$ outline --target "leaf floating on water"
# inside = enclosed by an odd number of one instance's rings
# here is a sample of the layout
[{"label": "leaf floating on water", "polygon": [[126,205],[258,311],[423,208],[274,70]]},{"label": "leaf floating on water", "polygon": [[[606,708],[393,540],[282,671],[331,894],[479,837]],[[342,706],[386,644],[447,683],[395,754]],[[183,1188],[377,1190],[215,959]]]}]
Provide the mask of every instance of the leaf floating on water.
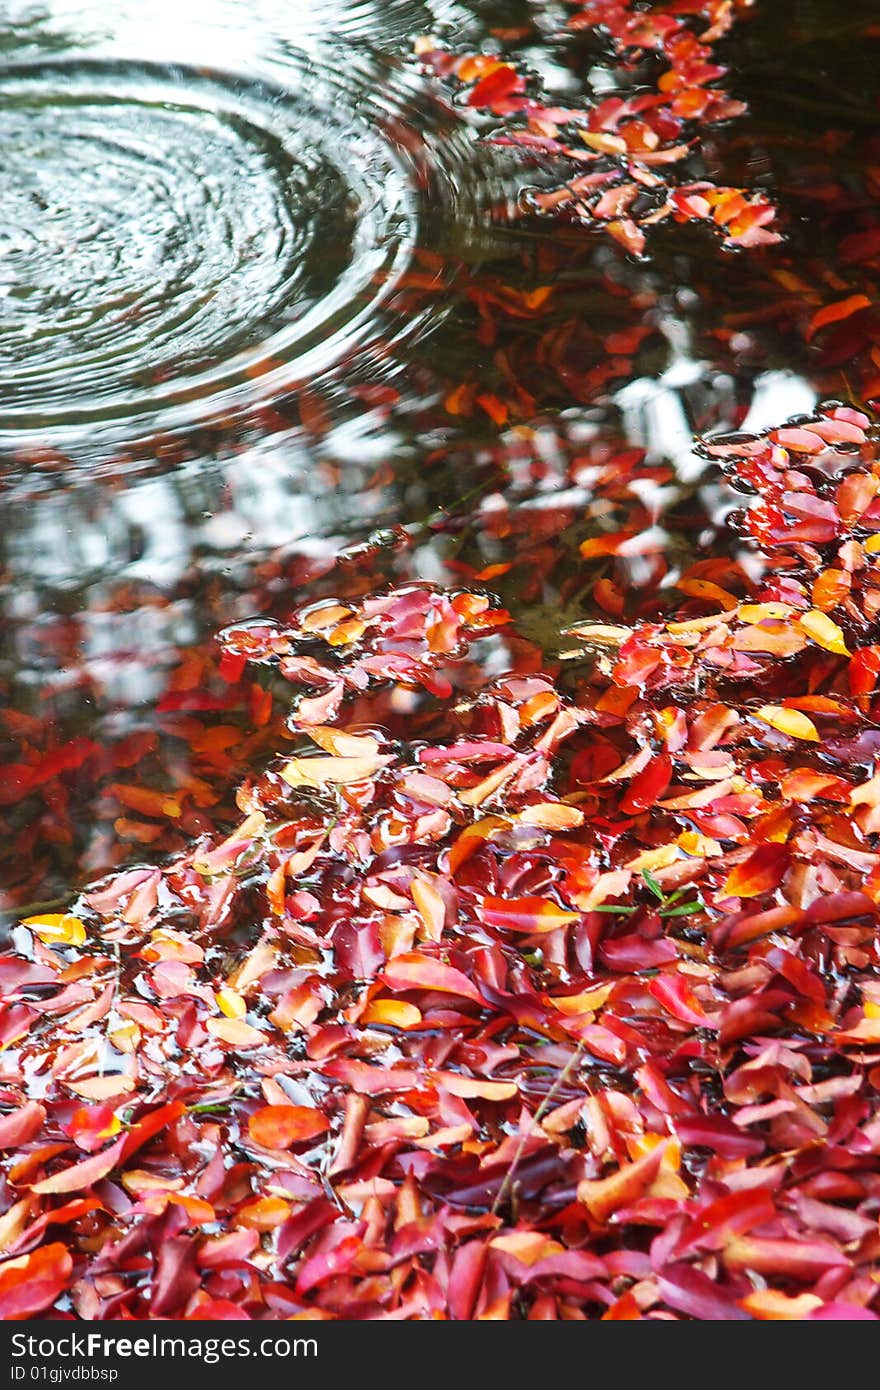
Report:
[{"label": "leaf floating on water", "polygon": [[819,742],[820,736],[813,722],[800,711],[780,706],[766,705],[755,711],[753,716],[781,732],[793,738],[806,741]]},{"label": "leaf floating on water", "polygon": [[205,1025],[206,1030],[219,1041],[233,1048],[249,1049],[263,1045],[267,1040],[263,1032],[247,1023],[243,1018],[231,1017],[207,1018]]},{"label": "leaf floating on water", "polygon": [[391,759],[376,755],[353,757],[312,757],[291,759],[282,770],[281,775],[291,787],[305,786],[320,789],[328,785],[344,785],[369,779]]},{"label": "leaf floating on water", "polygon": [[811,610],[799,616],[798,622],[801,628],[813,641],[830,652],[846,656],[850,655],[841,628],[824,613],[817,610]]},{"label": "leaf floating on water", "polygon": [[23,919],[23,925],[30,928],[39,939],[49,945],[82,946],[87,940],[85,924],[73,914],[54,913]]}]

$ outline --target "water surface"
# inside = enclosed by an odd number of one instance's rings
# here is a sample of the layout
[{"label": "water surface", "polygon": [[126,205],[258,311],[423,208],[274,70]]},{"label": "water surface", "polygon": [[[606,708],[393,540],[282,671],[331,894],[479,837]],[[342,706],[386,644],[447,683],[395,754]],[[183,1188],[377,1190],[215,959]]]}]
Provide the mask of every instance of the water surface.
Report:
[{"label": "water surface", "polygon": [[[787,244],[748,256],[726,254],[694,228],[664,228],[640,262],[589,232],[521,216],[519,190],[552,176],[486,144],[486,126],[417,69],[411,41],[428,31],[459,47],[505,41],[562,101],[607,93],[619,81],[600,34],[563,35],[557,6],[369,0],[29,3],[13,0],[0,23],[0,508],[0,733],[3,906],[48,900],[114,863],[156,857],[234,811],[230,788],[270,748],[274,727],[252,734],[253,710],[217,685],[211,633],[246,614],[284,611],[318,594],[397,577],[489,584],[514,612],[520,638],[555,656],[563,623],[593,613],[597,572],[579,562],[578,543],[603,521],[590,514],[592,471],[617,450],[639,448],[666,471],[654,507],[668,557],[662,579],[636,554],[624,576],[632,607],[657,601],[694,550],[724,555],[723,517],[733,500],[693,455],[694,432],[775,423],[826,395],[848,396],[850,342],[811,344],[803,336],[804,288],[793,296],[785,267],[796,261],[806,289],[850,282],[840,242],[866,212],[877,106],[867,2],[841,13],[827,0],[790,8],[764,3],[723,44],[733,92],[749,101],[750,115],[714,132],[703,148],[702,171],[721,182],[749,184],[780,200]],[[133,804],[132,783],[160,792],[188,785],[185,814],[172,824]],[[851,191],[849,207],[824,192],[838,179]]]}]

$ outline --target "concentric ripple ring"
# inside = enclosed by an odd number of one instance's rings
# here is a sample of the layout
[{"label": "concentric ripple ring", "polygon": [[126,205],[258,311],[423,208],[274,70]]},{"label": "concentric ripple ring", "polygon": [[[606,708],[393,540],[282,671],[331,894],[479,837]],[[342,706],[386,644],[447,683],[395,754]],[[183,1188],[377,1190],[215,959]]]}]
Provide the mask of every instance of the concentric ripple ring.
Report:
[{"label": "concentric ripple ring", "polygon": [[315,376],[371,335],[378,311],[398,281],[416,241],[418,200],[406,165],[373,113],[362,109],[333,74],[307,64],[287,67],[283,85],[190,68],[80,61],[6,67],[0,77],[0,431],[16,433],[146,417],[170,426],[192,415],[192,404],[223,412],[253,392],[255,381],[271,388]]}]

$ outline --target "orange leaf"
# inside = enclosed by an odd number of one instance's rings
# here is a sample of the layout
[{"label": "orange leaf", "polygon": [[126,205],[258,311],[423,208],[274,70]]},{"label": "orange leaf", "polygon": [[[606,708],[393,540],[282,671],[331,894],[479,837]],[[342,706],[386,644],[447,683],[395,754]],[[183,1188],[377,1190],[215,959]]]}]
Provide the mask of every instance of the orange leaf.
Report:
[{"label": "orange leaf", "polygon": [[268,1196],[245,1204],[237,1213],[237,1224],[249,1229],[269,1231],[282,1224],[290,1215],[291,1207],[288,1202],[278,1196]]},{"label": "orange leaf", "polygon": [[521,1263],[527,1266],[531,1266],[545,1259],[564,1253],[564,1247],[540,1232],[531,1230],[516,1230],[494,1237],[489,1243],[491,1248],[501,1251],[512,1256]]},{"label": "orange leaf", "polygon": [[781,882],[790,860],[790,853],[786,845],[773,842],[769,842],[757,847],[744,862],[734,867],[721,890],[720,897],[754,897],[774,890]]},{"label": "orange leaf", "polygon": [[354,735],[326,726],[309,726],[308,736],[326,752],[334,756],[346,759],[355,758],[373,758],[378,752],[380,744],[373,735]]},{"label": "orange leaf", "polygon": [[576,807],[560,802],[537,803],[527,807],[518,814],[517,819],[519,823],[532,825],[544,829],[561,830],[579,827],[584,822],[584,813]]},{"label": "orange leaf", "polygon": [[584,1204],[595,1220],[604,1223],[614,1212],[638,1199],[651,1185],[660,1169],[666,1145],[661,1142],[650,1152],[633,1163],[622,1165],[614,1174],[602,1179],[581,1181],[577,1190],[578,1200]]},{"label": "orange leaf", "polygon": [[29,1254],[4,1262],[0,1267],[0,1317],[4,1321],[29,1319],[48,1309],[68,1286],[73,1271],[73,1260],[67,1248],[62,1243],[52,1243],[38,1248]]},{"label": "orange leaf", "polygon": [[297,1144],[312,1140],[327,1132],[330,1127],[328,1120],[320,1111],[308,1107],[291,1105],[269,1105],[254,1113],[248,1121],[248,1131],[252,1140],[263,1147],[274,1149],[285,1149]]},{"label": "orange leaf", "polygon": [[866,295],[861,293],[852,295],[842,300],[823,307],[814,314],[806,331],[806,338],[809,342],[818,330],[832,323],[839,322],[856,313],[871,307],[871,301]]},{"label": "orange leaf", "polygon": [[806,1293],[795,1296],[790,1296],[770,1288],[753,1291],[740,1300],[740,1305],[754,1318],[760,1320],[803,1320],[809,1318],[810,1314],[822,1305],[822,1300],[817,1295]]},{"label": "orange leaf", "polygon": [[479,849],[481,843],[485,840],[493,838],[495,834],[510,828],[510,822],[498,816],[488,816],[470,826],[465,827],[449,850],[448,859],[449,873],[454,875],[459,867]]}]

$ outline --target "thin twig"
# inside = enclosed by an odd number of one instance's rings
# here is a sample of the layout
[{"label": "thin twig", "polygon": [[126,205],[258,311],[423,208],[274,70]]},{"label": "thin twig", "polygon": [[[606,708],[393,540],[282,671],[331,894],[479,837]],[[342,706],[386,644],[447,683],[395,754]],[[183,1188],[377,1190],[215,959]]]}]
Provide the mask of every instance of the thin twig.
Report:
[{"label": "thin twig", "polygon": [[581,1039],[572,1055],[554,1082],[536,1111],[530,1128],[522,1134],[510,1166],[491,1208],[491,1214],[496,1215],[507,1196],[512,1184],[527,1142],[532,1136],[552,1103],[557,1097],[576,1064],[580,1061],[585,1050],[585,1041]]}]

